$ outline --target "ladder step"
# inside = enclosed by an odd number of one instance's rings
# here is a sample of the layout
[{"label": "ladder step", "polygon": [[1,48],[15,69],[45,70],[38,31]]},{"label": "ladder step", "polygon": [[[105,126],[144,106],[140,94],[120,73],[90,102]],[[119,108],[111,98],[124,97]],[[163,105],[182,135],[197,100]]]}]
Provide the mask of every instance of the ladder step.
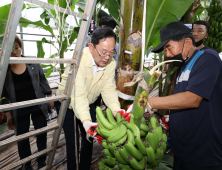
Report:
[{"label": "ladder step", "polygon": [[12,64],[17,64],[22,63],[31,64],[46,63],[58,64],[63,63],[76,63],[76,60],[74,59],[67,59],[51,58],[32,58],[16,57],[10,57],[10,59],[9,63]]},{"label": "ladder step", "polygon": [[11,164],[0,170],[9,170],[17,167],[23,164],[25,164],[25,163],[30,161],[42,155],[50,152],[53,151],[54,147],[50,147],[50,148],[45,149],[32,155],[28,157],[18,161],[14,163],[9,163]]},{"label": "ladder step", "polygon": [[12,110],[18,109],[26,107],[34,106],[35,105],[39,105],[45,103],[51,102],[54,101],[63,100],[67,100],[68,98],[68,96],[66,95],[57,95],[59,96],[55,96],[43,98],[31,100],[19,102],[9,104],[1,105],[0,106],[0,112]]},{"label": "ladder step", "polygon": [[47,166],[44,167],[39,170],[47,170]]},{"label": "ladder step", "polygon": [[69,15],[75,16],[84,20],[88,20],[89,18],[88,16],[78,13],[74,12],[70,10],[68,10],[64,8],[58,7],[58,6],[46,3],[39,0],[24,0],[24,1],[32,3],[36,5],[38,5],[42,7],[50,9],[59,11],[60,12],[65,13]]},{"label": "ladder step", "polygon": [[35,136],[39,134],[44,132],[51,131],[51,130],[59,128],[59,127],[58,123],[52,123],[54,124],[49,124],[48,126],[32,131],[18,136],[14,136],[2,141],[0,141],[0,148],[10,144],[16,142],[23,140],[30,137]]}]

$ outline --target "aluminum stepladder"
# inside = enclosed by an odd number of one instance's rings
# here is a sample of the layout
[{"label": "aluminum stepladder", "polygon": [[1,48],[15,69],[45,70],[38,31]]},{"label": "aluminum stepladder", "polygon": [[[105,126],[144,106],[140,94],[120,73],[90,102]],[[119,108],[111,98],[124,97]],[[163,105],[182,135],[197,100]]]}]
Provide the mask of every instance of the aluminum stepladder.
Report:
[{"label": "aluminum stepladder", "polygon": [[[88,0],[85,9],[84,14],[74,13],[76,12],[66,10],[66,9],[49,4],[43,2],[39,0],[12,0],[10,11],[8,18],[7,25],[5,31],[0,58],[0,96],[1,96],[8,66],[9,63],[13,64],[24,63],[32,63],[36,64],[43,63],[71,63],[70,72],[68,76],[66,86],[63,95],[31,100],[3,105],[0,105],[0,112],[12,110],[46,103],[48,102],[62,100],[61,106],[58,117],[57,122],[40,129],[29,132],[18,136],[14,136],[4,140],[0,142],[0,148],[15,142],[17,142],[30,137],[35,136],[41,133],[47,132],[55,129],[55,131],[52,142],[51,147],[45,149],[17,162],[10,164],[2,169],[5,170],[13,169],[40,156],[44,154],[48,154],[47,165],[40,170],[51,169],[59,139],[67,108],[68,108],[70,100],[70,96],[81,57],[82,51],[84,47],[84,41],[87,34],[90,23],[94,9],[96,4],[96,0]],[[79,32],[75,49],[72,59],[57,59],[49,58],[51,59],[37,58],[24,58],[10,57],[11,53],[11,50],[13,46],[17,27],[21,14],[24,1],[28,2],[47,8],[55,10],[56,9],[63,13],[64,13],[78,17],[82,19],[81,27]]]}]

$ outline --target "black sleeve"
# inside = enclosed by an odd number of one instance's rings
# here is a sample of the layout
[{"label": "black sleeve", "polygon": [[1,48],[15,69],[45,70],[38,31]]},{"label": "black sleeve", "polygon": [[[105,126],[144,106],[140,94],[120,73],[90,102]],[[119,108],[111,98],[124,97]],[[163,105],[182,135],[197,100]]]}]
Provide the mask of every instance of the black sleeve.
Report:
[{"label": "black sleeve", "polygon": [[5,104],[9,104],[10,103],[9,96],[5,88],[5,85],[3,88],[1,99],[1,105]]},{"label": "black sleeve", "polygon": [[[4,85],[2,93],[1,100],[0,104],[2,105],[7,104],[11,103],[10,102],[9,96],[5,88],[5,85]],[[6,112],[8,112],[7,110]],[[4,113],[5,113],[5,112],[4,111]]]},{"label": "black sleeve", "polygon": [[51,95],[52,93],[52,91],[47,80],[45,76],[42,68],[40,64],[38,65],[39,67],[39,71],[40,81],[40,85],[45,95]]}]

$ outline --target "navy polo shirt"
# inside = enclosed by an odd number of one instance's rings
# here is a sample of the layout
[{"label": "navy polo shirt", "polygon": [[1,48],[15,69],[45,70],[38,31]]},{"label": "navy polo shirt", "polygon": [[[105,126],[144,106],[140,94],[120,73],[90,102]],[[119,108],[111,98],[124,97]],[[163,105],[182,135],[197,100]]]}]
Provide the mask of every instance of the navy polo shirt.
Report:
[{"label": "navy polo shirt", "polygon": [[203,100],[198,108],[178,110],[170,110],[170,135],[172,143],[172,150],[174,154],[183,160],[195,164],[205,166],[215,166],[222,165],[222,95],[222,63],[216,51],[210,49],[206,49],[202,55],[194,62],[195,54],[201,50],[196,50],[193,54],[185,63],[181,68],[181,70],[177,77],[175,89],[173,94],[189,91],[203,97]]}]

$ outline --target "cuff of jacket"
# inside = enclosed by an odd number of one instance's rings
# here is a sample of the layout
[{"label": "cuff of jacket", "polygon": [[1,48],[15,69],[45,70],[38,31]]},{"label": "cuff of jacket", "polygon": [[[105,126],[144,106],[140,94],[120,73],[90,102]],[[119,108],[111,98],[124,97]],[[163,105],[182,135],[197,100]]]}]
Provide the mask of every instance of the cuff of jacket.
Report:
[{"label": "cuff of jacket", "polygon": [[110,110],[111,109],[113,114],[118,110],[120,110],[121,109],[119,105],[118,104],[114,104],[110,106]]},{"label": "cuff of jacket", "polygon": [[76,113],[76,117],[80,119],[81,123],[82,122],[85,120],[91,120],[92,122],[91,117],[89,112],[87,113],[82,113],[78,115]]}]

